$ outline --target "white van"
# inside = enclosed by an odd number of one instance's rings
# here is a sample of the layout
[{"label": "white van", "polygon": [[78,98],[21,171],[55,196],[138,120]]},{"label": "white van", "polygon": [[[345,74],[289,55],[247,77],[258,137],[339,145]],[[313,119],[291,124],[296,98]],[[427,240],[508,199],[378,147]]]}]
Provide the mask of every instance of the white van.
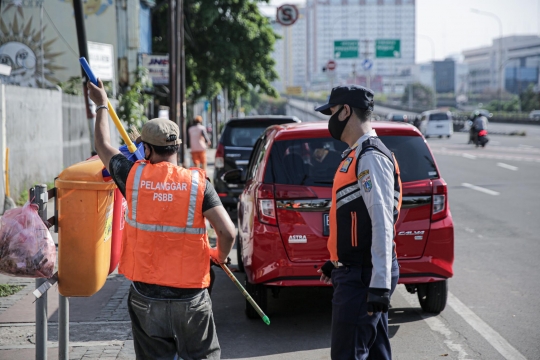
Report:
[{"label": "white van", "polygon": [[449,138],[453,133],[453,122],[452,117],[449,111],[432,110],[421,113],[420,130],[423,135],[427,138],[431,136],[436,136],[441,137],[445,136]]}]

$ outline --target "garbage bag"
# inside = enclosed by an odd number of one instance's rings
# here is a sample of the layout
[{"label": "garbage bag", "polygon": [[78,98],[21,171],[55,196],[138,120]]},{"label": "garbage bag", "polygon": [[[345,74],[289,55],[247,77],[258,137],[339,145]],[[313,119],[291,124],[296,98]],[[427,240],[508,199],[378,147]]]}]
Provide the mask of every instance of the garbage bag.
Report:
[{"label": "garbage bag", "polygon": [[41,278],[48,278],[53,275],[56,261],[56,248],[50,233],[37,212],[37,206],[28,202],[21,208],[17,208],[6,211],[4,215],[0,218],[0,273],[8,275],[20,277]]}]

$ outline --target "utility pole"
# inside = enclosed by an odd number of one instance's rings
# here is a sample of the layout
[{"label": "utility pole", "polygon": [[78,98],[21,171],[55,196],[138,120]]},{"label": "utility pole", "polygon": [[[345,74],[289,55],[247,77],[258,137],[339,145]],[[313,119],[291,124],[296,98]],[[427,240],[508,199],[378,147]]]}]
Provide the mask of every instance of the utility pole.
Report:
[{"label": "utility pole", "polygon": [[178,163],[185,166],[186,138],[185,113],[185,63],[184,40],[184,27],[183,4],[183,0],[169,0],[169,15],[168,19],[169,39],[169,66],[170,102],[170,120],[174,122],[179,126],[182,143],[180,146],[178,157]]},{"label": "utility pole", "polygon": [[177,124],[177,109],[176,105],[177,91],[176,80],[177,76],[176,47],[176,21],[175,14],[176,4],[176,0],[169,0],[168,29],[168,36],[169,58],[169,78],[170,96],[169,115],[169,119]]},{"label": "utility pole", "polygon": [[[79,57],[84,57],[90,62],[88,51],[83,11],[82,0],[74,0],[73,3],[76,28],[79,52]],[[83,94],[88,122],[92,155],[95,155],[94,132],[95,115],[93,112],[90,105],[87,86],[88,78],[84,70],[81,68],[83,84]]]}]

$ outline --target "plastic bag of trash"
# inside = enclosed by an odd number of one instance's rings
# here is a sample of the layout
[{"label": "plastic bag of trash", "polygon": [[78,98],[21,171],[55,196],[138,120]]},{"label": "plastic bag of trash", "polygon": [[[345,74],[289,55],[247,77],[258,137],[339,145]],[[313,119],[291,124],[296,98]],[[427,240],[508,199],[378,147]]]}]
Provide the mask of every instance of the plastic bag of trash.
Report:
[{"label": "plastic bag of trash", "polygon": [[48,278],[53,275],[56,259],[56,249],[53,240],[49,231],[38,214],[36,205],[27,202],[22,208],[17,208],[7,211],[0,219],[0,273],[17,277]]}]

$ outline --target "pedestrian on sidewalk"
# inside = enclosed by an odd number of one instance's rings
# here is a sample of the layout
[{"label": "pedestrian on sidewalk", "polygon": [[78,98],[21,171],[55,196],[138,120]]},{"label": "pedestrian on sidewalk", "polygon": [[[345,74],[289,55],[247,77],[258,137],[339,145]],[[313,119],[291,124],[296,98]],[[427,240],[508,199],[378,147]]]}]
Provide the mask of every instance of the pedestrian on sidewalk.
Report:
[{"label": "pedestrian on sidewalk", "polygon": [[353,359],[358,360],[372,359],[387,360],[392,358],[388,332],[388,311],[391,296],[397,284],[399,272],[394,243],[394,225],[397,220],[401,203],[401,184],[398,165],[393,155],[377,136],[371,126],[370,119],[374,104],[372,90],[357,86],[340,86],[332,89],[328,103],[316,109],[326,115],[331,115],[328,126],[331,137],[349,144],[349,148],[344,152],[334,179],[330,217],[330,235],[328,241],[330,260],[319,270],[322,282],[334,284],[332,315],[331,357],[335,360]]},{"label": "pedestrian on sidewalk", "polygon": [[200,167],[206,172],[207,162],[206,153],[207,147],[211,146],[211,142],[206,130],[206,129],[202,124],[203,118],[199,115],[194,118],[194,123],[188,130],[190,146],[191,150],[191,156],[195,167]]},{"label": "pedestrian on sidewalk", "polygon": [[[96,105],[95,146],[99,156],[127,201],[128,208],[123,236],[119,272],[133,282],[128,299],[128,308],[131,320],[135,351],[138,359],[172,359],[178,356],[183,359],[220,359],[220,349],[213,317],[211,301],[207,289],[210,284],[210,258],[220,263],[225,262],[234,242],[235,228],[211,183],[207,180],[204,170],[195,168],[187,169],[177,165],[177,155],[180,142],[178,125],[167,119],[153,119],[144,124],[137,142],[144,145],[145,159],[133,163],[110,144],[107,107],[108,98],[99,79],[99,88],[88,81],[89,96]],[[205,219],[209,220],[217,235],[217,248],[211,248],[208,241]]]}]

